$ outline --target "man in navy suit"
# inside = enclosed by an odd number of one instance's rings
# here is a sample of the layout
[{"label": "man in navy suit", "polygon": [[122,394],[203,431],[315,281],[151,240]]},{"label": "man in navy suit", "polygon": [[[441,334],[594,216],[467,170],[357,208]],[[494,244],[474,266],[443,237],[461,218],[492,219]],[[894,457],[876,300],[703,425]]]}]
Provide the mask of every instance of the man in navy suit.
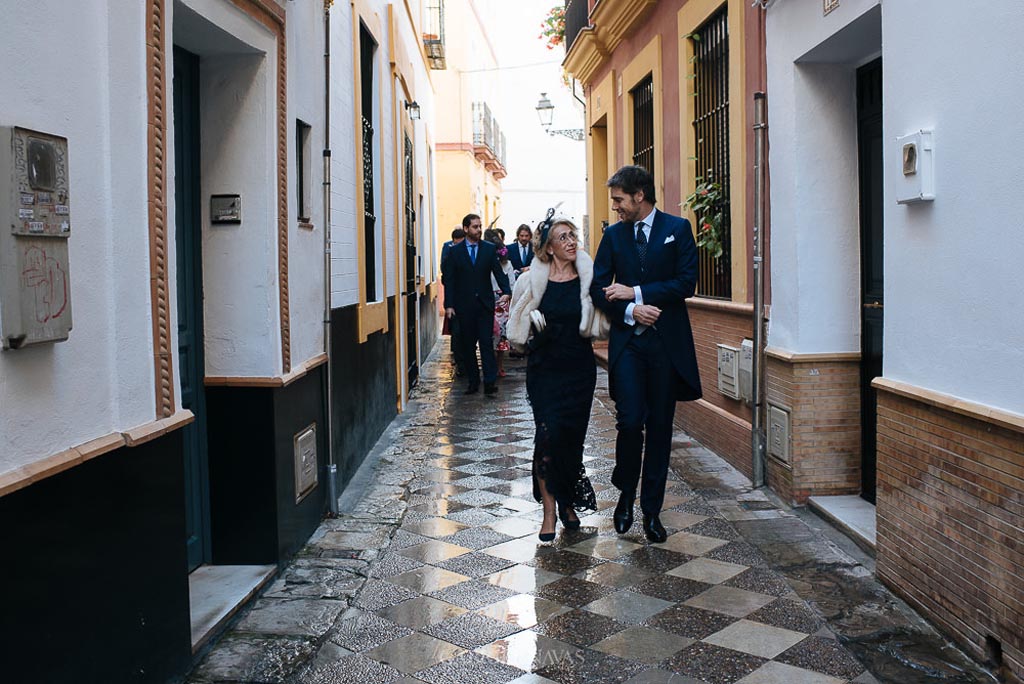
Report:
[{"label": "man in navy suit", "polygon": [[516,242],[508,246],[509,260],[512,266],[517,279],[524,271],[528,270],[534,256],[532,242],[532,231],[528,225],[522,223],[517,230],[516,237]]},{"label": "man in navy suit", "polygon": [[469,382],[466,395],[478,392],[480,381],[479,368],[476,358],[476,348],[479,343],[485,391],[489,395],[496,394],[497,366],[492,343],[494,321],[495,299],[490,276],[493,274],[502,293],[501,301],[506,304],[512,295],[509,282],[498,260],[496,246],[491,241],[481,241],[482,221],[477,214],[467,214],[462,223],[467,238],[459,245],[452,247],[442,266],[446,315],[449,319],[456,318],[459,324],[463,367]]},{"label": "man in navy suit", "polygon": [[654,543],[664,542],[667,535],[659,517],[665,494],[676,401],[700,399],[701,389],[692,334],[685,301],[694,294],[698,271],[697,251],[689,220],[658,211],[652,175],[641,166],[623,166],[607,182],[613,207],[621,220],[605,230],[595,258],[591,295],[594,304],[607,314],[612,324],[609,340],[610,391],[617,410],[616,464],[611,481],[621,492],[613,517],[616,532],[625,533],[632,524],[637,484],[641,484],[641,506],[645,536]]}]

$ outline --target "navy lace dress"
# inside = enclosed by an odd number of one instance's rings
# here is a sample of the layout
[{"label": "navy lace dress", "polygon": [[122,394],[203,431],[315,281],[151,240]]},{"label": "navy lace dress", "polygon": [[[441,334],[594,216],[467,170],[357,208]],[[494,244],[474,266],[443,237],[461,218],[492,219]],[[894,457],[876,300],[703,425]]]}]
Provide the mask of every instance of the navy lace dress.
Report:
[{"label": "navy lace dress", "polygon": [[533,493],[536,500],[541,500],[538,478],[542,478],[548,490],[559,504],[571,506],[579,511],[596,510],[596,498],[582,462],[584,444],[596,385],[596,365],[591,341],[578,335],[581,318],[580,279],[564,282],[549,282],[538,308],[544,314],[547,326],[543,333],[534,333],[528,346],[530,350],[527,363],[527,391],[534,415],[536,428],[533,468]]}]

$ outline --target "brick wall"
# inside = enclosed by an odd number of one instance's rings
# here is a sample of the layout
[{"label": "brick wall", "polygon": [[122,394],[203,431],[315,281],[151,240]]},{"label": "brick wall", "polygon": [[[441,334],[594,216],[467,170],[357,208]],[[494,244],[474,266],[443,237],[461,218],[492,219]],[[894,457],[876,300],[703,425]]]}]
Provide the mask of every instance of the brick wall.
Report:
[{"label": "brick wall", "polygon": [[767,483],[782,499],[803,505],[811,495],[854,494],[860,492],[861,432],[859,362],[855,360],[833,359],[820,355],[802,357],[798,354],[784,358],[769,354],[766,361],[766,396],[768,404],[790,409],[790,460],[788,465],[772,457],[768,458]]},{"label": "brick wall", "polygon": [[752,306],[696,298],[687,301],[697,355],[698,367],[703,388],[703,400],[695,402],[681,402],[677,404],[676,421],[678,426],[746,475],[751,477],[751,409],[742,402],[731,399],[718,392],[717,369],[717,344],[725,344],[739,348],[743,339],[752,337]]},{"label": "brick wall", "polygon": [[878,412],[877,574],[882,580],[981,660],[987,660],[986,636],[1001,642],[1006,681],[1021,682],[1024,675],[1024,426],[1015,430],[912,398],[880,390]]}]

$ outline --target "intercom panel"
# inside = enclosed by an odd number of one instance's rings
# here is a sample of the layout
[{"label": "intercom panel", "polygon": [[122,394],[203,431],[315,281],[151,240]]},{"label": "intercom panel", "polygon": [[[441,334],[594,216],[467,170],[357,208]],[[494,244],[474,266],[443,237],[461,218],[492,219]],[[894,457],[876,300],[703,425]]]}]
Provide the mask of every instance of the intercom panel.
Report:
[{"label": "intercom panel", "polygon": [[68,260],[68,243],[71,233],[71,222],[68,161],[68,142],[66,138],[19,127],[0,127],[0,234],[0,339],[3,349],[17,349],[35,344],[67,340],[72,324],[70,271]]}]

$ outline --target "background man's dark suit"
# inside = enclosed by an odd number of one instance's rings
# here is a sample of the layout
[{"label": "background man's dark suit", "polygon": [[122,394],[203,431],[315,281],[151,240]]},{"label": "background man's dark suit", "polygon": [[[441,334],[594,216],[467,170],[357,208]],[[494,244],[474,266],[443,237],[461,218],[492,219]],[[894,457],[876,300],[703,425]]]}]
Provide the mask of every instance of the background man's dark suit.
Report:
[{"label": "background man's dark suit", "polygon": [[[684,300],[694,294],[698,270],[697,251],[689,221],[656,210],[647,248],[646,268],[642,270],[636,244],[634,224],[620,221],[606,229],[596,255],[591,294],[594,304],[607,313],[612,325],[609,340],[610,391],[616,403],[618,432],[613,485],[624,491],[635,490],[642,471],[641,509],[648,515],[659,515],[662,506],[670,452],[675,401],[700,399],[701,388],[689,318]],[[640,284],[643,303],[659,307],[662,313],[656,323],[641,334],[625,322],[628,301],[608,301],[603,290],[614,281],[632,287]]]},{"label": "background man's dark suit", "polygon": [[493,243],[483,240],[477,243],[477,253],[475,263],[471,260],[468,239],[452,247],[442,265],[446,309],[453,308],[459,325],[462,351],[462,365],[468,376],[470,389],[478,388],[480,380],[475,348],[479,344],[485,385],[493,386],[497,378],[497,367],[492,342],[495,302],[490,276],[492,272],[502,292],[511,296],[511,288],[497,258],[496,248]]},{"label": "background man's dark suit", "polygon": [[524,267],[530,266],[534,256],[532,243],[528,243],[527,248],[527,257],[524,263],[520,252],[521,246],[518,240],[507,246],[509,260],[517,276],[521,272]]}]

